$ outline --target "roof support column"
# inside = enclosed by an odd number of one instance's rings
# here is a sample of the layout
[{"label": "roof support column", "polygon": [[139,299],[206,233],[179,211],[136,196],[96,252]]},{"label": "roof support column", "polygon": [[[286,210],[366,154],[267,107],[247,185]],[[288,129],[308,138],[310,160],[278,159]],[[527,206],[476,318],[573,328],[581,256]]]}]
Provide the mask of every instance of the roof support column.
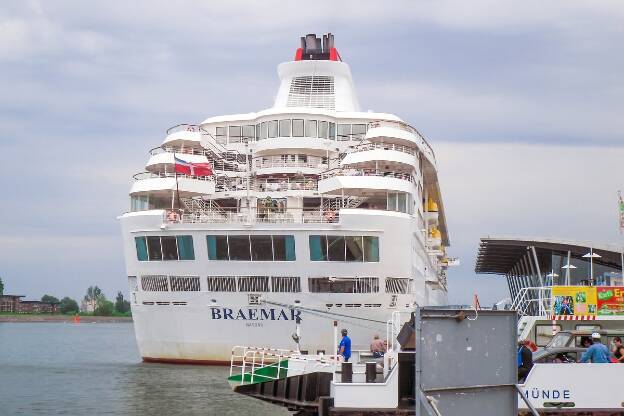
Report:
[{"label": "roof support column", "polygon": [[535,248],[534,246],[531,246],[531,249],[533,257],[538,278],[539,278],[540,286],[543,286],[544,284],[539,265],[539,263]]}]

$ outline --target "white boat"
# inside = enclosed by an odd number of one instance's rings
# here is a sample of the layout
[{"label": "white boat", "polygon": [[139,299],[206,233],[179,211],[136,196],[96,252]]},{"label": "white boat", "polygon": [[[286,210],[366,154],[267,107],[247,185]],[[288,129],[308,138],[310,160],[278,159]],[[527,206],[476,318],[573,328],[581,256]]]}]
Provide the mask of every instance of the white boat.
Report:
[{"label": "white boat", "polygon": [[[318,38],[314,35],[303,36],[294,60],[278,65],[280,84],[273,107],[258,112],[210,117],[198,124],[182,124],[169,129],[162,144],[150,151],[145,173],[136,174],[130,192],[131,210],[120,216],[135,332],[140,353],[145,361],[211,363],[229,363],[232,345],[284,346],[289,343],[298,317],[305,336],[300,347],[312,353],[335,350],[330,322],[336,319],[350,332],[354,349],[366,348],[375,333],[384,333],[385,317],[394,312],[411,311],[415,305],[441,305],[447,303],[448,236],[434,153],[422,134],[393,114],[360,111],[349,66],[340,59],[331,34]],[[190,174],[175,173],[175,158],[190,170]],[[212,176],[198,173],[209,164]]]}]

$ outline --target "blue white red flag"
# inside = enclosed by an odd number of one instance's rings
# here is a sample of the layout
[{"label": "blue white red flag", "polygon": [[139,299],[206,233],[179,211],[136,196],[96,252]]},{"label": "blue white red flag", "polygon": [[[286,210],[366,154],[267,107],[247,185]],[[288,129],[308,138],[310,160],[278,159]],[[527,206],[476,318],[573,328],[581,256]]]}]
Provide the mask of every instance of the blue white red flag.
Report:
[{"label": "blue white red flag", "polygon": [[175,161],[175,166],[174,171],[178,173],[185,174],[193,176],[209,176],[213,175],[212,169],[210,163],[196,163],[188,162],[177,157],[174,157]]}]

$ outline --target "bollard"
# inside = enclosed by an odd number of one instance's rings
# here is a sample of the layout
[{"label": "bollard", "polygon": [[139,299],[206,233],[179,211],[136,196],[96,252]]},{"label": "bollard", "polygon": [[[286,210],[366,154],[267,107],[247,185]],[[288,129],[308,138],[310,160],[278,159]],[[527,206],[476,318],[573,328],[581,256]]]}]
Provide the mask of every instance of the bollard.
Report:
[{"label": "bollard", "polygon": [[376,379],[376,362],[367,362],[366,365],[366,383],[375,383]]},{"label": "bollard", "polygon": [[341,382],[344,383],[352,383],[353,373],[352,367],[352,363],[347,362],[343,362],[341,368]]}]

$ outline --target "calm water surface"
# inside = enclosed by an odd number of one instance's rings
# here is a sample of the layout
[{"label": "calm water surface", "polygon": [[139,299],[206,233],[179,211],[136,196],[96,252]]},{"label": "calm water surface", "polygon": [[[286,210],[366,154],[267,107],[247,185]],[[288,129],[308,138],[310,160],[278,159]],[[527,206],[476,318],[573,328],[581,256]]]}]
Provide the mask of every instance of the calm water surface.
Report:
[{"label": "calm water surface", "polygon": [[0,415],[281,415],[289,415],[284,409],[232,393],[226,380],[230,368],[218,367],[165,365],[141,363],[131,323],[82,323],[78,325],[66,323],[0,323]]}]

